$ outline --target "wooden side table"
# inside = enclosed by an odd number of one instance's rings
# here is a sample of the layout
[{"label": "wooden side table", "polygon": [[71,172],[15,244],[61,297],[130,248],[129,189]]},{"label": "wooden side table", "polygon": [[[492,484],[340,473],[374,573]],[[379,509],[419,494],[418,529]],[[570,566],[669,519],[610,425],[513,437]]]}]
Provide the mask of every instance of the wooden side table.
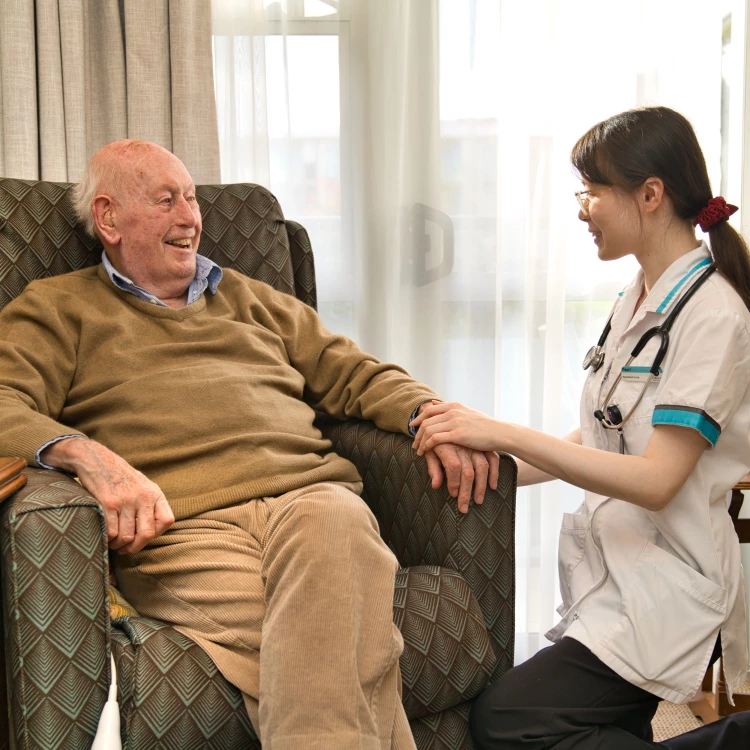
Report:
[{"label": "wooden side table", "polygon": [[[734,694],[734,707],[728,701],[723,670],[720,659],[714,666],[709,668],[705,676],[701,687],[702,696],[688,704],[694,715],[702,719],[704,723],[710,723],[730,714],[742,711],[750,711],[750,694]],[[739,514],[744,501],[743,490],[750,490],[750,474],[733,488],[729,512],[739,539],[740,543],[750,543],[750,519],[740,519]],[[714,689],[714,671],[716,667],[719,671]]]},{"label": "wooden side table", "polygon": [[0,457],[0,501],[5,499],[25,485],[27,481],[27,477],[21,472],[27,465],[25,459],[17,458]]}]

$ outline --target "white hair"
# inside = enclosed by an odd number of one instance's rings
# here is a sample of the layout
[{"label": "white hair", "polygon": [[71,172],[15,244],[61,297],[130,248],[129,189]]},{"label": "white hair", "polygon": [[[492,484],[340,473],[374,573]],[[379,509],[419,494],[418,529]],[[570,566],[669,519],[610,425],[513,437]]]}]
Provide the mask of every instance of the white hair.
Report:
[{"label": "white hair", "polygon": [[122,160],[112,158],[114,154],[131,157],[139,153],[147,153],[158,146],[152,143],[135,139],[125,139],[108,144],[96,152],[87,165],[81,182],[73,186],[71,198],[76,216],[91,237],[97,237],[96,225],[93,212],[93,202],[96,196],[104,194],[115,200],[122,200],[123,194],[129,175],[123,168]]},{"label": "white hair", "polygon": [[95,197],[103,192],[115,192],[121,181],[111,159],[98,159],[94,157],[89,161],[81,181],[73,187],[71,196],[74,210],[77,217],[84,226],[88,234],[93,237],[97,237],[96,226],[93,211],[93,202]]}]

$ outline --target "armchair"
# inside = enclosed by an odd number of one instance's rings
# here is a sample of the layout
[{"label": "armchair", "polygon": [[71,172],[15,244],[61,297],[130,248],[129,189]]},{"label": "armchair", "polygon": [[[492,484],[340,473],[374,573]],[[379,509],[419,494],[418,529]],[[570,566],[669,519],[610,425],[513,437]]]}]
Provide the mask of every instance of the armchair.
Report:
[{"label": "armchair", "polygon": [[[110,623],[107,535],[99,503],[74,480],[58,472],[28,468],[28,483],[0,504],[0,564],[2,575],[4,670],[0,670],[0,747],[46,750],[89,748],[107,695],[110,649],[117,664],[123,743],[128,750],[260,748],[237,689],[228,684],[200,648],[166,624],[142,617],[122,617]],[[514,623],[514,532],[516,468],[510,456],[501,456],[499,487],[463,517],[445,489],[432,490],[424,459],[416,457],[406,436],[383,432],[371,423],[353,419],[342,422],[321,415],[317,423],[336,451],[354,462],[364,481],[363,497],[377,517],[382,535],[403,566],[396,579],[394,618],[407,644],[401,660],[404,701],[419,750],[467,750],[472,747],[467,722],[471,700],[492,680],[512,666]],[[238,269],[316,307],[316,290],[312,249],[304,227],[285,219],[274,196],[258,185],[199,186],[197,191],[204,222],[200,251],[222,266]],[[18,294],[31,279],[68,272],[100,262],[101,247],[75,221],[66,184],[0,179],[0,309]],[[1,694],[7,687],[7,710]]]}]

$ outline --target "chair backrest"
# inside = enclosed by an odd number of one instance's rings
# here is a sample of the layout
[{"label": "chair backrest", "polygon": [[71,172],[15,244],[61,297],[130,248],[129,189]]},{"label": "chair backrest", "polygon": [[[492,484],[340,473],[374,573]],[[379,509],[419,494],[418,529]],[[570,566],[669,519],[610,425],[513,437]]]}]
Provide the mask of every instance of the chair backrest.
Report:
[{"label": "chair backrest", "polygon": [[[316,291],[313,256],[309,238],[303,227],[295,222],[285,220],[279,203],[269,191],[259,185],[247,184],[197,186],[197,196],[203,219],[200,253],[210,258],[220,266],[234,269],[267,283],[280,291],[293,295],[316,308]],[[0,309],[19,294],[29,281],[76,270],[100,263],[102,249],[99,240],[90,237],[76,218],[70,198],[72,184],[0,178]]]}]

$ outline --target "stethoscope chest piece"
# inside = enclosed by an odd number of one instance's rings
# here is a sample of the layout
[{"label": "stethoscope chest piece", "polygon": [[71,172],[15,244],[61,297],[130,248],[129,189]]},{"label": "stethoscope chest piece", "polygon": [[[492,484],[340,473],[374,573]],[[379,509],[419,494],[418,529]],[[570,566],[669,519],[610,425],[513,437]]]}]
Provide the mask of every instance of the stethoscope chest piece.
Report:
[{"label": "stethoscope chest piece", "polygon": [[585,371],[593,367],[593,371],[597,371],[603,364],[605,357],[604,347],[596,345],[591,347],[583,359],[582,367]]}]

